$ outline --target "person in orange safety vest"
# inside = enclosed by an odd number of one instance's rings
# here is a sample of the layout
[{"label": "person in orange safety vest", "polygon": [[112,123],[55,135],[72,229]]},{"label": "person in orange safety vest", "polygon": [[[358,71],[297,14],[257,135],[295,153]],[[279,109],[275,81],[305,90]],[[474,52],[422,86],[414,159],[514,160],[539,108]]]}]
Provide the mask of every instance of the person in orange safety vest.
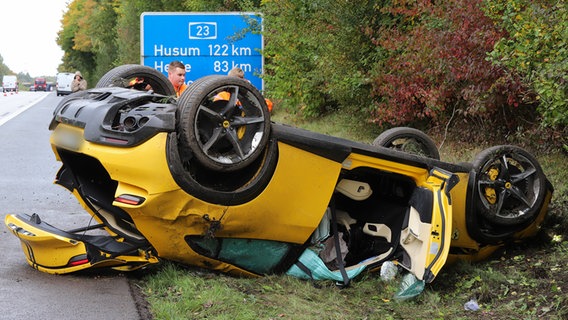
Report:
[{"label": "person in orange safety vest", "polygon": [[178,61],[172,61],[169,65],[167,70],[168,74],[168,78],[172,84],[176,93],[176,95],[179,99],[180,96],[187,87],[185,83],[186,70],[185,66],[182,62]]}]

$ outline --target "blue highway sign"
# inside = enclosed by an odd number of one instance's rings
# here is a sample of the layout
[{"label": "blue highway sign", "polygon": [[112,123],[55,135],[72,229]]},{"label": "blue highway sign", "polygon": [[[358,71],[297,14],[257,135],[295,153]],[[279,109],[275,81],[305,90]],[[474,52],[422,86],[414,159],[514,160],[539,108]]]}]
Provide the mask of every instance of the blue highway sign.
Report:
[{"label": "blue highway sign", "polygon": [[256,13],[241,12],[217,13],[178,13],[146,12],[141,15],[141,60],[143,65],[152,67],[167,75],[167,67],[170,62],[176,60],[181,61],[186,67],[186,82],[190,83],[201,77],[213,74],[227,74],[233,67],[240,67],[245,73],[245,78],[258,88],[263,91],[263,82],[260,76],[263,72],[263,37],[261,33],[262,25],[262,17]]}]

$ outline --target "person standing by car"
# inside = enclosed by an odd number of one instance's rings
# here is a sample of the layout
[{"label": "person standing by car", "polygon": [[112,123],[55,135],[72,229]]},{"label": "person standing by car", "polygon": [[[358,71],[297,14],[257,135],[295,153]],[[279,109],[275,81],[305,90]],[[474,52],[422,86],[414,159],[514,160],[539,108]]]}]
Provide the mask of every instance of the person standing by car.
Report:
[{"label": "person standing by car", "polygon": [[185,79],[186,73],[185,65],[179,61],[172,61],[168,67],[168,78],[174,87],[175,92],[177,97],[179,97],[187,87],[185,83]]},{"label": "person standing by car", "polygon": [[[244,72],[241,68],[235,67],[229,71],[227,75],[231,77],[237,77],[242,79],[246,79],[244,77]],[[214,101],[224,100],[229,101],[230,97],[230,93],[226,91],[221,91],[223,92],[219,92],[214,98]]]},{"label": "person standing by car", "polygon": [[[249,81],[245,78],[244,74],[245,76],[244,70],[238,67],[235,67],[228,72],[228,76],[237,77]],[[272,112],[273,106],[273,104],[271,100],[267,98],[265,98],[266,104],[267,102],[267,107],[269,112]],[[229,92],[222,92],[217,96],[224,98],[224,100],[229,100],[230,96],[231,95],[227,93]]]},{"label": "person standing by car", "polygon": [[80,71],[76,71],[75,76],[73,80],[71,88],[72,88],[72,92],[76,92],[87,89],[87,81],[83,78],[81,73]]},{"label": "person standing by car", "polygon": [[228,72],[228,76],[239,77],[237,78],[245,79],[244,75],[244,71],[240,68],[239,67],[235,67]]}]

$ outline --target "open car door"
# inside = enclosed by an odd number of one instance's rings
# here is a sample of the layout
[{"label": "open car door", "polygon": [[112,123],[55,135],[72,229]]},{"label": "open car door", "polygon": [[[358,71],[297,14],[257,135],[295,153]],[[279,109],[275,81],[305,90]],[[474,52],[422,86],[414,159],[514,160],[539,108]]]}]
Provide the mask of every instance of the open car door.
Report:
[{"label": "open car door", "polygon": [[399,264],[411,272],[419,279],[428,283],[432,281],[446,262],[450,249],[452,223],[452,208],[450,194],[451,189],[457,184],[458,180],[457,176],[439,169],[432,169],[426,183],[432,185],[432,213],[430,218],[420,210],[420,200],[415,200],[416,206],[412,205],[408,209],[407,221],[401,231],[399,243],[403,253]]}]

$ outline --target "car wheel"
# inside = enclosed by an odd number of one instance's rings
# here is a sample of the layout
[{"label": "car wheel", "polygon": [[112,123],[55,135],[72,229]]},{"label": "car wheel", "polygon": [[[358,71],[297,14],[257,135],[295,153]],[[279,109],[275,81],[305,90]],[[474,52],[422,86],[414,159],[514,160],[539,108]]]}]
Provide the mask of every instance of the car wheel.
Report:
[{"label": "car wheel", "polygon": [[175,91],[172,84],[166,76],[157,70],[147,66],[131,64],[129,65],[121,65],[107,72],[98,82],[95,88],[114,87],[131,88],[139,90],[146,90],[150,89],[155,93],[168,96],[175,96]]},{"label": "car wheel", "polygon": [[440,160],[439,151],[434,141],[425,133],[417,129],[406,127],[396,127],[387,130],[382,133],[373,141],[373,145],[393,149],[407,153]]},{"label": "car wheel", "polygon": [[505,226],[523,225],[535,219],[538,214],[546,193],[546,178],[537,160],[531,154],[518,147],[505,145],[490,148],[483,151],[476,156],[473,165],[476,174],[475,185],[475,193],[476,209],[486,220],[494,224]]},{"label": "car wheel", "polygon": [[259,91],[247,81],[240,78],[218,75],[201,78],[194,82],[183,92],[178,101],[179,115],[179,124],[180,148],[189,148],[200,164],[207,168],[215,171],[224,172],[236,171],[246,167],[262,154],[270,136],[270,116],[265,100]]}]

